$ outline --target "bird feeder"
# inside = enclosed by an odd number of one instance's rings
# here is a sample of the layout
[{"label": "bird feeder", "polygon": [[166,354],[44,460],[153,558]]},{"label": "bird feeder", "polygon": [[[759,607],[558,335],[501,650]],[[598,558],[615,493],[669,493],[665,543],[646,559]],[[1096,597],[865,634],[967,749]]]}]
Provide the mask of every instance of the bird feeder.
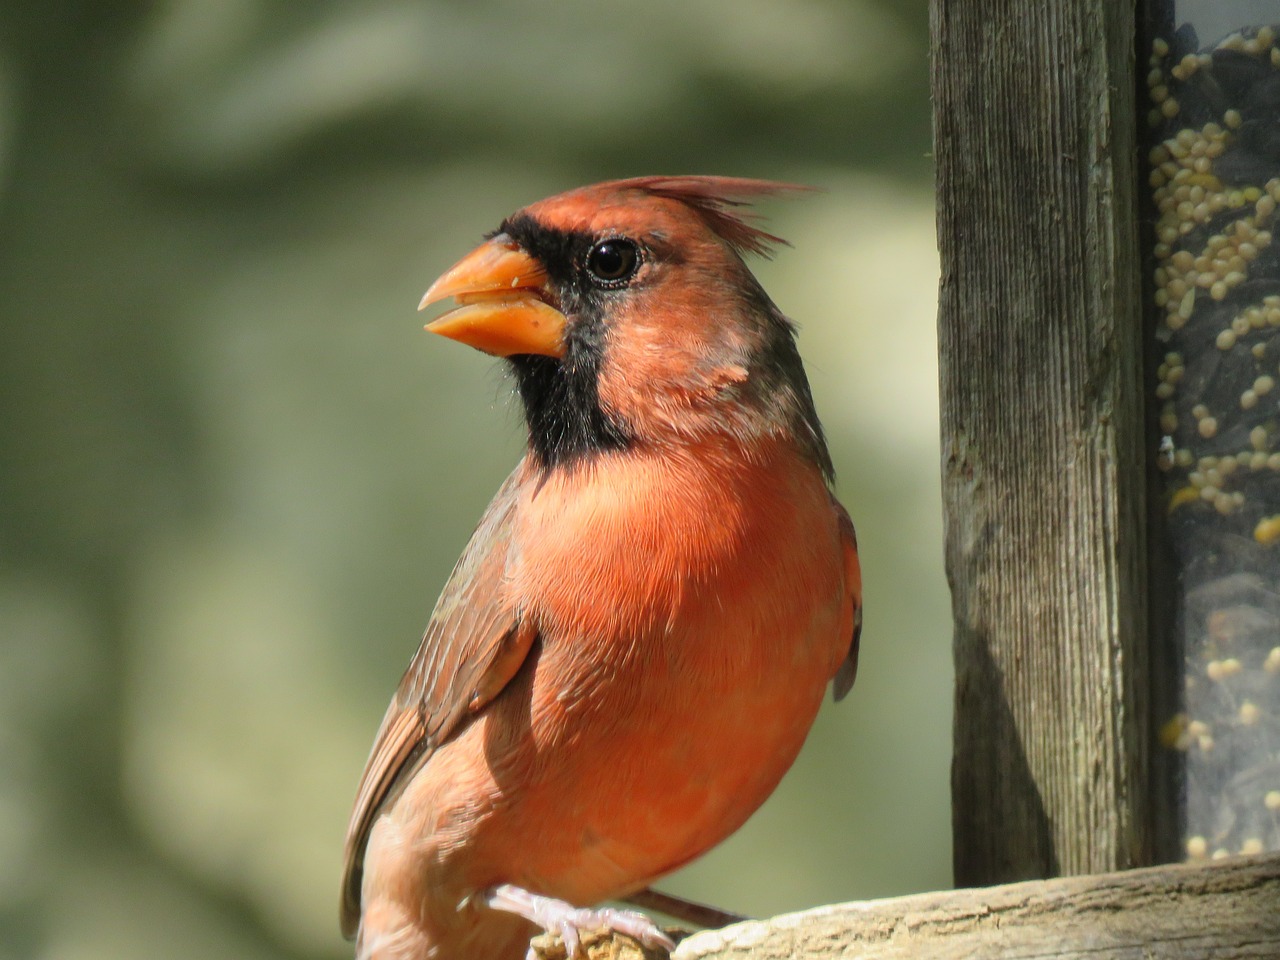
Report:
[{"label": "bird feeder", "polygon": [[1158,736],[1172,774],[1183,852],[1189,860],[1280,850],[1280,246],[1274,238],[1280,219],[1280,25],[1252,21],[1262,5],[1248,2],[1179,2],[1149,3],[1139,53],[1141,126],[1146,130],[1144,220],[1148,389],[1154,455],[1152,615],[1156,645],[1152,657],[1170,671],[1169,697],[1158,708]]}]

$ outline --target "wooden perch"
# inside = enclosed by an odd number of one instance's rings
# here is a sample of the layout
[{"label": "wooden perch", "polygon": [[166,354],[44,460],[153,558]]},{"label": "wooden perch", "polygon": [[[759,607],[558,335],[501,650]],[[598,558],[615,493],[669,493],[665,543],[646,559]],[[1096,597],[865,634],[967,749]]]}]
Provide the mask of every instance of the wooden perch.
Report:
[{"label": "wooden perch", "polygon": [[[1211,864],[1163,866],[1105,874],[1018,883],[823,907],[698,933],[682,939],[672,960],[772,960],[776,958],[884,960],[958,960],[964,958],[1011,960],[1106,960],[1280,958],[1280,853],[1218,861]],[[626,937],[583,938],[591,960],[654,960]],[[563,946],[556,937],[535,939],[536,954],[544,960],[564,960]]]}]

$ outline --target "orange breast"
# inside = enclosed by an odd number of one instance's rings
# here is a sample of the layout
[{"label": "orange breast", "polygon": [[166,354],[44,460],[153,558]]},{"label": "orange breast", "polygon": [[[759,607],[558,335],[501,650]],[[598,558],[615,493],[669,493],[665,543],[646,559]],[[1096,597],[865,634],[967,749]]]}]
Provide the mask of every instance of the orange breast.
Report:
[{"label": "orange breast", "polygon": [[[489,846],[496,876],[475,878],[482,883],[504,880],[585,904],[633,890],[701,853],[736,829],[770,793],[794,759],[817,711],[826,684],[848,647],[849,608],[838,520],[818,471],[781,443],[751,464],[731,449],[699,449],[686,458],[630,452],[596,461],[591,478],[551,479],[520,505],[518,575],[509,586],[522,611],[539,625],[543,642],[535,663],[487,713],[475,735],[484,742],[501,808],[471,837],[471,855]],[[490,859],[482,856],[473,866],[484,871]]]}]

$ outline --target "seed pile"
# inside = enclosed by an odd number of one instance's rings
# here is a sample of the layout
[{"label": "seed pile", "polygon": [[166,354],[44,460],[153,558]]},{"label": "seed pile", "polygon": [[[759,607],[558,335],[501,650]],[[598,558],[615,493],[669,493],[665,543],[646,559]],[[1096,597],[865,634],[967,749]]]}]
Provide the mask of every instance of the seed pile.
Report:
[{"label": "seed pile", "polygon": [[1280,242],[1273,239],[1280,202],[1280,30],[1263,25],[1235,33],[1203,51],[1189,28],[1153,42],[1148,67],[1149,183],[1155,220],[1150,285],[1158,363],[1153,388],[1158,418],[1158,464],[1163,476],[1170,536],[1181,567],[1179,621],[1183,643],[1185,687],[1183,709],[1162,728],[1164,744],[1185,752],[1186,855],[1192,859],[1280,849]]}]

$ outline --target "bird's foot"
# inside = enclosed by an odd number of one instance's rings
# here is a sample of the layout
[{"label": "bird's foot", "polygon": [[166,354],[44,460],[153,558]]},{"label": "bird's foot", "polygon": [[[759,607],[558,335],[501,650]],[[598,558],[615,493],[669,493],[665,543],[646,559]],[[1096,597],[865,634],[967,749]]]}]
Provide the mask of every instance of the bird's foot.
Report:
[{"label": "bird's foot", "polygon": [[548,932],[560,936],[569,957],[579,958],[584,956],[580,935],[584,931],[597,931],[621,933],[634,939],[648,949],[672,950],[676,944],[650,918],[639,912],[609,908],[593,909],[576,907],[564,901],[534,893],[510,884],[502,884],[486,890],[482,896],[483,902],[490,908],[516,914],[538,925]]}]

